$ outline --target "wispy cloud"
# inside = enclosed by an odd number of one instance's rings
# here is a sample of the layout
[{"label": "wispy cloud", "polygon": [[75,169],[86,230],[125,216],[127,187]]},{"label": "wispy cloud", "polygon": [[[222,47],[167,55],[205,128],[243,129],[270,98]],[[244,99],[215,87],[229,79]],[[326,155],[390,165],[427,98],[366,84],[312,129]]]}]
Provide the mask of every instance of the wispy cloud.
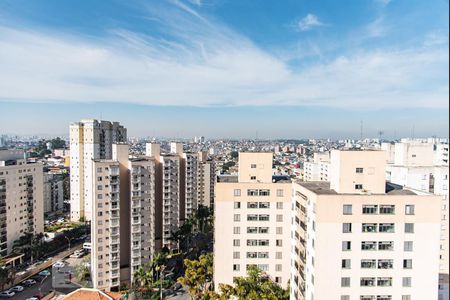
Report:
[{"label": "wispy cloud", "polygon": [[307,31],[315,27],[322,26],[323,26],[323,23],[319,21],[318,17],[316,15],[312,14],[308,14],[298,22],[298,29],[302,31]]},{"label": "wispy cloud", "polygon": [[375,49],[351,51],[334,59],[312,63],[306,67],[296,68],[283,59],[259,47],[246,37],[232,30],[223,24],[212,20],[194,11],[189,11],[174,1],[176,10],[160,10],[152,6],[148,7],[149,17],[157,17],[164,26],[161,33],[157,36],[121,29],[111,30],[109,37],[95,40],[47,31],[29,31],[0,26],[0,100],[14,101],[111,101],[152,105],[224,106],[307,105],[364,109],[374,109],[394,107],[448,107],[448,69],[441,67],[448,64],[448,47],[440,45],[403,49]]}]

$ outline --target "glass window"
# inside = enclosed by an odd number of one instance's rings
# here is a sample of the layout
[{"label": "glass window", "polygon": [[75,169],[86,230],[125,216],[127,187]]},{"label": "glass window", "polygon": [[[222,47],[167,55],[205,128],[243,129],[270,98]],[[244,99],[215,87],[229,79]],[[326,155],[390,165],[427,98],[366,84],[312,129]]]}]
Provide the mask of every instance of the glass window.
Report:
[{"label": "glass window", "polygon": [[233,233],[236,234],[240,234],[240,227],[234,227],[233,229]]},{"label": "glass window", "polygon": [[238,196],[237,197],[241,196],[241,190],[239,189],[234,189],[234,196]]},{"label": "glass window", "polygon": [[247,252],[247,258],[257,258],[257,252]]},{"label": "glass window", "polygon": [[343,223],[343,233],[351,233],[352,231],[352,223]]},{"label": "glass window", "polygon": [[376,281],[374,277],[362,277],[360,280],[360,285],[363,286],[375,286]]},{"label": "glass window", "polygon": [[276,204],[276,208],[279,209],[283,209],[283,202],[277,202]]},{"label": "glass window", "polygon": [[269,258],[269,253],[267,252],[258,252],[258,258]]},{"label": "glass window", "polygon": [[413,251],[413,241],[404,241],[404,251],[409,251],[407,252]]},{"label": "glass window", "polygon": [[363,223],[362,226],[362,232],[366,233],[370,233],[377,232],[377,224],[375,223]]},{"label": "glass window", "polygon": [[269,215],[263,214],[264,215],[259,215],[259,221],[269,221]]},{"label": "glass window", "polygon": [[343,251],[347,251],[351,250],[351,241],[343,241],[342,244],[342,249]]},{"label": "glass window", "polygon": [[377,214],[378,212],[378,206],[376,205],[363,205],[362,212],[364,214]]},{"label": "glass window", "polygon": [[341,267],[344,269],[350,269],[351,267],[351,260],[349,259],[342,259]]},{"label": "glass window", "polygon": [[402,300],[411,300],[411,295],[402,295]]},{"label": "glass window", "polygon": [[414,223],[405,223],[405,233],[414,233]]},{"label": "glass window", "polygon": [[374,259],[365,259],[361,260],[361,268],[367,269],[371,269],[376,268],[377,264],[376,265],[376,260]]},{"label": "glass window", "polygon": [[379,259],[378,262],[378,269],[392,269],[393,267],[393,260],[391,259]]},{"label": "glass window", "polygon": [[259,202],[259,208],[270,208],[270,202]]},{"label": "glass window", "polygon": [[269,227],[259,227],[258,229],[258,233],[260,233],[265,234],[269,232]]},{"label": "glass window", "polygon": [[258,240],[254,239],[248,239],[247,242],[247,246],[257,246],[258,244]]},{"label": "glass window", "polygon": [[283,227],[277,227],[276,230],[276,234],[283,234]]},{"label": "glass window", "polygon": [[412,269],[412,259],[404,259],[403,262],[403,268],[406,269]]},{"label": "glass window", "polygon": [[251,168],[253,169],[257,168],[257,165],[255,164],[251,164]]},{"label": "glass window", "polygon": [[355,190],[362,190],[363,189],[363,185],[361,184],[355,184]]},{"label": "glass window", "polygon": [[240,222],[240,214],[234,214],[234,221],[236,222]]},{"label": "glass window", "polygon": [[380,214],[394,214],[395,212],[395,205],[380,205]]},{"label": "glass window", "polygon": [[376,250],[377,248],[377,242],[375,241],[362,241],[361,244],[361,250]]},{"label": "glass window", "polygon": [[234,239],[233,242],[233,246],[237,247],[240,246],[240,240],[238,239]]},{"label": "glass window", "polygon": [[359,167],[357,168],[356,169],[356,173],[360,174],[363,173],[363,168]]},{"label": "glass window", "polygon": [[258,245],[261,246],[269,246],[269,240],[258,240]]},{"label": "glass window", "polygon": [[379,226],[379,232],[390,233],[396,232],[395,231],[395,225],[392,223],[380,223]]},{"label": "glass window", "polygon": [[394,242],[392,241],[382,241],[378,242],[378,250],[386,250],[390,251],[394,250]]},{"label": "glass window", "polygon": [[240,271],[240,265],[238,264],[233,264],[233,271]]},{"label": "glass window", "polygon": [[250,189],[248,190],[247,191],[247,195],[250,196],[258,196],[258,190],[254,189]]},{"label": "glass window", "polygon": [[277,189],[276,193],[277,197],[283,197],[284,192],[283,189]]},{"label": "glass window", "polygon": [[406,205],[405,208],[405,214],[408,215],[414,215],[415,206],[413,205]]},{"label": "glass window", "polygon": [[283,244],[281,239],[277,239],[276,242],[276,246],[278,247],[282,247]]},{"label": "glass window", "polygon": [[270,196],[270,190],[268,189],[263,189],[259,190],[259,196]]},{"label": "glass window", "polygon": [[380,277],[378,278],[377,279],[377,285],[380,286],[384,287],[391,286],[392,286],[392,278],[390,277]]},{"label": "glass window", "polygon": [[283,215],[276,215],[276,221],[279,222],[283,222]]},{"label": "glass window", "polygon": [[258,208],[258,202],[248,202],[247,204],[247,208],[251,208],[253,209]]},{"label": "glass window", "polygon": [[247,217],[247,221],[257,221],[258,219],[258,215],[256,214],[248,214]]},{"label": "glass window", "polygon": [[351,215],[352,213],[352,205],[343,205],[343,214],[346,215]]},{"label": "glass window", "polygon": [[234,208],[236,209],[240,209],[241,205],[241,202],[234,202]]},{"label": "glass window", "polygon": [[403,277],[402,282],[402,286],[405,287],[411,287],[412,282],[411,277]]},{"label": "glass window", "polygon": [[233,252],[233,258],[235,259],[239,259],[240,257],[240,252]]},{"label": "glass window", "polygon": [[256,227],[247,227],[247,233],[256,233],[258,232],[258,228]]},{"label": "glass window", "polygon": [[350,277],[342,277],[341,280],[341,287],[350,287]]}]

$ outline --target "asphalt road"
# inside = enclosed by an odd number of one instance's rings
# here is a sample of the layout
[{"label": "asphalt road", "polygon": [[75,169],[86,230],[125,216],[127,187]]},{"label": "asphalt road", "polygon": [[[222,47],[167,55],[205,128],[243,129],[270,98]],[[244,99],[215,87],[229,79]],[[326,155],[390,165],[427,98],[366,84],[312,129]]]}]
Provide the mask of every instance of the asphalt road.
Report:
[{"label": "asphalt road", "polygon": [[39,283],[39,282],[34,285],[30,287],[25,287],[25,290],[16,294],[16,295],[8,299],[19,300],[24,300],[40,293],[44,294],[48,294],[51,290],[53,290],[52,284],[52,280],[51,276],[48,276],[43,282]]}]

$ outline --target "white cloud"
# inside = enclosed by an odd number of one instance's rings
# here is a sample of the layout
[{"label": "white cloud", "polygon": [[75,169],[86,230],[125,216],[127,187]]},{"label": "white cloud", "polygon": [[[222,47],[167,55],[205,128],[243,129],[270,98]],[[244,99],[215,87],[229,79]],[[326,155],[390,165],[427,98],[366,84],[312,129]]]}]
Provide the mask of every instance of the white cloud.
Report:
[{"label": "white cloud", "polygon": [[204,22],[192,13],[175,14],[158,11],[158,17],[165,25],[165,35],[155,37],[119,29],[112,31],[109,38],[95,40],[58,34],[53,32],[29,31],[0,27],[0,101],[56,101],[97,102],[110,101],[157,105],[213,106],[306,105],[366,109],[420,107],[448,108],[448,47],[422,47],[411,49],[383,51],[379,49],[350,53],[330,61],[314,63],[300,69],[289,65],[286,61],[260,48],[243,36],[218,23]]},{"label": "white cloud", "polygon": [[298,29],[302,31],[307,31],[315,27],[324,25],[321,23],[316,15],[312,14],[308,14],[308,15],[301,19],[298,23]]}]

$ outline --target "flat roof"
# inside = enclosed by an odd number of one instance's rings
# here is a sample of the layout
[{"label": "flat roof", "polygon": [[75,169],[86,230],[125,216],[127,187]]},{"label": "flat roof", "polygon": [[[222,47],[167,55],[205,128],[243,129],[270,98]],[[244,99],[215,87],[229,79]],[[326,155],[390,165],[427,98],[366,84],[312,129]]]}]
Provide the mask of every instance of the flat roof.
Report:
[{"label": "flat roof", "polygon": [[[300,185],[313,192],[318,195],[370,195],[370,192],[364,193],[338,193],[333,189],[330,188],[330,182],[316,181],[307,182],[299,181],[295,181]],[[372,193],[372,195],[418,195],[415,192],[408,189],[403,189],[403,187],[399,185],[393,184],[389,182],[386,182],[386,194],[378,194]]]}]

